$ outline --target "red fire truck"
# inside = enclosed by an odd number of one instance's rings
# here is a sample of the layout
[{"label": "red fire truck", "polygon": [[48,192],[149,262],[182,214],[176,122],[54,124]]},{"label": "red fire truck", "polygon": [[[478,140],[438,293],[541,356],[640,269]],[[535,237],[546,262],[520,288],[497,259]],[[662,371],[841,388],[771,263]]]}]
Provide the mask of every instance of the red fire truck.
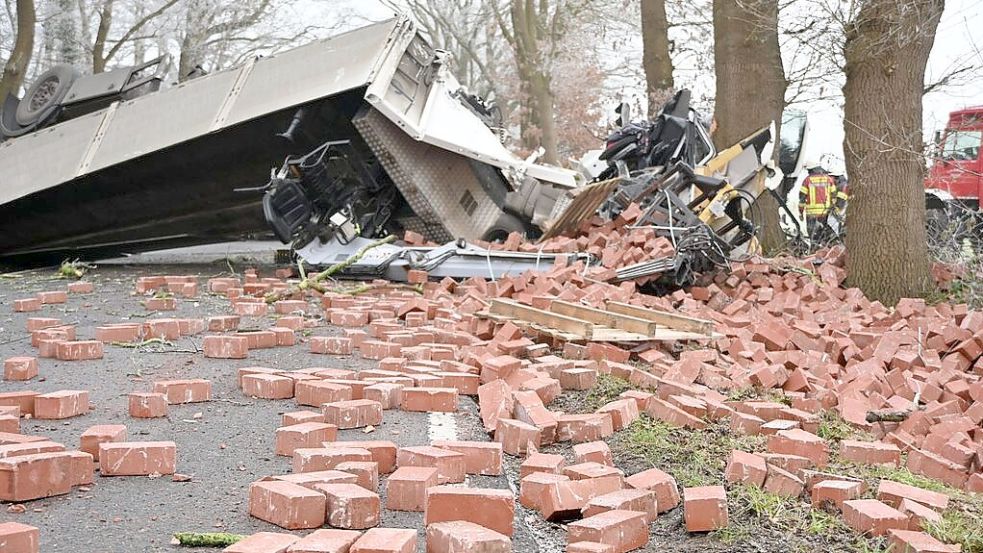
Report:
[{"label": "red fire truck", "polygon": [[946,128],[937,139],[938,149],[935,153],[936,157],[925,184],[927,216],[930,232],[947,230],[951,233],[955,229],[957,233],[968,233],[968,237],[979,238],[976,227],[980,224],[981,198],[983,194],[983,158],[980,154],[983,137],[983,105],[951,112]]}]

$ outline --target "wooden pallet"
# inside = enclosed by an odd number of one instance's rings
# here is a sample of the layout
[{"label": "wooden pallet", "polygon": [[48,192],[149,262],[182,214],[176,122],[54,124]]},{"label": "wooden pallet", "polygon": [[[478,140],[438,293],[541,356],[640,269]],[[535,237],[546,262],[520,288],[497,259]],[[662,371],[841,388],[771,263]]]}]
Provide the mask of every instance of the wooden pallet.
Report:
[{"label": "wooden pallet", "polygon": [[575,196],[562,214],[549,224],[541,239],[543,240],[573,232],[585,220],[595,214],[601,205],[613,192],[621,181],[620,177],[592,184],[568,192]]},{"label": "wooden pallet", "polygon": [[614,302],[608,302],[608,311],[554,299],[548,311],[535,308],[509,300],[493,299],[487,312],[478,314],[499,321],[510,321],[518,326],[535,330],[566,341],[629,342],[692,340],[705,340],[721,337],[712,331],[713,322]]}]

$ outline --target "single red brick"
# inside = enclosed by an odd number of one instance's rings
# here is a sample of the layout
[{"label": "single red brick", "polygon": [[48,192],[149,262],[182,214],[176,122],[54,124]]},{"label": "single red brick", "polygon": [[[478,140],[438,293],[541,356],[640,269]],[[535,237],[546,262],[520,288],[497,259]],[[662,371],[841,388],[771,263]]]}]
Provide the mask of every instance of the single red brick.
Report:
[{"label": "single red brick", "polygon": [[482,553],[509,553],[513,551],[511,541],[509,537],[486,527],[481,525],[462,520],[430,524],[426,528],[427,553],[472,553],[480,551]]},{"label": "single red brick", "polygon": [[648,490],[653,491],[656,495],[659,511],[659,513],[665,512],[674,508],[680,503],[680,497],[676,482],[673,477],[657,468],[653,468],[635,474],[625,478],[625,482],[630,488]]},{"label": "single red brick", "polygon": [[400,448],[397,453],[397,466],[402,467],[412,466],[421,467],[432,467],[438,470],[438,484],[463,482],[465,477],[465,456],[455,451],[428,446],[417,446],[413,447]]},{"label": "single red brick", "polygon": [[26,326],[27,332],[32,332],[43,329],[54,327],[61,325],[61,319],[38,317],[27,318]]},{"label": "single red brick", "polygon": [[400,408],[405,411],[426,412],[453,412],[457,410],[458,398],[458,393],[455,388],[409,387],[403,389]]},{"label": "single red brick", "polygon": [[386,508],[391,510],[423,512],[425,507],[425,501],[427,489],[438,485],[437,468],[417,466],[405,466],[399,468],[388,477],[386,485]]},{"label": "single red brick", "polygon": [[165,394],[157,393],[131,392],[128,396],[129,413],[131,417],[138,418],[158,418],[167,416],[168,404]]},{"label": "single red brick", "polygon": [[267,349],[276,347],[278,343],[276,333],[269,331],[254,331],[244,332],[240,331],[235,337],[246,338],[248,350],[263,349]]},{"label": "single red brick", "polygon": [[857,499],[843,502],[843,514],[845,522],[857,532],[874,536],[881,536],[891,529],[899,529],[903,530],[907,528],[907,517],[902,513],[875,499]]},{"label": "single red brick", "polygon": [[630,399],[622,399],[607,403],[596,411],[599,413],[607,413],[611,415],[613,428],[616,431],[622,430],[632,424],[639,417],[639,413],[636,400]]},{"label": "single red brick", "polygon": [[776,466],[769,464],[767,467],[767,476],[763,488],[770,493],[784,497],[798,497],[803,493],[804,487],[804,482],[797,476]]},{"label": "single red brick", "polygon": [[863,484],[859,482],[840,480],[824,480],[813,485],[811,493],[812,504],[814,508],[823,508],[825,504],[830,504],[834,506],[838,509],[842,509],[843,501],[858,499],[861,495]]},{"label": "single red brick", "polygon": [[242,540],[224,549],[222,553],[287,553],[290,546],[300,540],[300,536],[268,532],[259,532],[248,536]]},{"label": "single red brick", "polygon": [[244,394],[251,397],[266,399],[286,399],[294,397],[294,391],[295,383],[293,379],[283,376],[271,374],[254,373],[242,375],[241,380],[241,387]]},{"label": "single red brick", "polygon": [[293,451],[292,462],[292,470],[297,473],[306,472],[316,472],[336,469],[339,464],[352,461],[372,461],[372,454],[364,448],[339,446],[331,444],[335,447],[325,448],[298,448]]},{"label": "single red brick", "polygon": [[351,547],[349,553],[415,553],[417,549],[417,534],[415,529],[380,528],[373,528],[364,533]]},{"label": "single red brick", "polygon": [[335,441],[337,434],[337,427],[328,423],[308,422],[289,426],[284,426],[277,429],[275,435],[275,454],[285,456],[292,456],[295,449],[302,448],[319,448],[323,442]]},{"label": "single red brick", "polygon": [[19,455],[0,459],[0,501],[10,501],[19,502],[69,493],[73,483],[73,457],[67,452],[47,452],[38,454]]},{"label": "single red brick", "polygon": [[498,419],[495,434],[495,440],[501,444],[505,453],[516,456],[521,456],[526,454],[530,443],[535,447],[541,446],[541,435],[540,430],[536,427],[514,419]]},{"label": "single red brick", "polygon": [[908,528],[912,530],[920,530],[924,529],[930,524],[938,524],[942,522],[942,515],[928,507],[909,499],[902,499],[897,509],[908,517]]},{"label": "single red brick", "polygon": [[543,491],[539,500],[539,510],[546,520],[555,521],[565,520],[579,517],[583,509],[591,499],[606,494],[622,489],[622,479],[619,475],[606,477],[580,480],[563,480],[548,482],[543,485]]},{"label": "single red brick", "polygon": [[209,358],[230,359],[245,359],[248,355],[248,342],[247,338],[238,336],[212,336],[205,336],[203,340],[203,348],[205,357]]},{"label": "single red brick", "polygon": [[633,511],[614,510],[600,513],[568,525],[568,541],[572,543],[583,541],[597,542],[615,546],[615,553],[624,553],[642,547],[648,543],[649,536],[647,520],[645,513]]},{"label": "single red brick", "polygon": [[379,485],[379,477],[378,464],[373,461],[348,461],[337,464],[336,470],[347,472],[356,476],[356,484],[370,491],[377,492]]},{"label": "single red brick", "polygon": [[99,452],[100,472],[102,476],[144,476],[152,474],[174,474],[176,466],[176,443],[168,441],[160,442],[106,442],[99,444]]},{"label": "single red brick", "polygon": [[593,369],[581,368],[560,370],[558,379],[563,390],[588,390],[594,387],[597,383],[597,371]]},{"label": "single red brick", "polygon": [[4,522],[0,524],[0,552],[7,553],[40,553],[40,536],[38,528],[15,522]]},{"label": "single red brick", "polygon": [[153,393],[160,393],[164,394],[169,404],[181,404],[201,402],[205,402],[211,400],[211,381],[203,379],[192,379],[190,380],[178,380],[158,381],[154,382],[153,389]]},{"label": "single red brick", "polygon": [[375,401],[381,404],[384,410],[399,408],[402,401],[402,392],[405,386],[403,384],[391,382],[381,382],[365,387],[363,391],[364,399]]},{"label": "single red brick", "polygon": [[332,445],[336,447],[359,448],[367,450],[371,456],[370,460],[378,463],[380,474],[387,474],[393,472],[396,467],[397,447],[392,441],[342,441],[334,442]]},{"label": "single red brick", "polygon": [[326,517],[326,499],[323,494],[290,482],[280,481],[262,481],[252,483],[249,488],[249,515],[289,530],[316,528],[324,525]]},{"label": "single red brick", "polygon": [[568,543],[565,553],[615,553],[616,549],[615,546],[610,545],[597,542],[592,542],[583,541],[579,542]]},{"label": "single red brick", "polygon": [[723,486],[703,486],[705,487],[684,488],[684,515],[687,532],[706,532],[725,528],[728,524],[728,511],[726,497],[726,492]]},{"label": "single red brick", "polygon": [[89,410],[89,391],[69,390],[63,390],[36,396],[34,400],[34,417],[40,419],[64,419],[87,414]]},{"label": "single red brick", "polygon": [[88,341],[63,341],[57,345],[56,356],[59,360],[72,361],[101,359],[103,356],[103,343],[96,340]]},{"label": "single red brick", "polygon": [[923,532],[900,529],[891,529],[887,531],[888,538],[887,543],[887,550],[893,553],[959,553],[962,548],[958,545],[948,545],[938,540],[932,536]]},{"label": "single red brick", "polygon": [[576,463],[580,463],[593,462],[611,466],[614,465],[611,451],[606,442],[599,441],[587,442],[574,445],[573,450]]},{"label": "single red brick", "polygon": [[751,485],[763,488],[768,471],[765,459],[757,455],[737,450],[732,450],[727,463],[725,471],[725,480],[729,483],[742,483]]},{"label": "single red brick", "polygon": [[93,456],[94,460],[98,461],[99,457],[99,444],[109,442],[121,442],[126,441],[127,434],[125,425],[95,425],[83,432],[80,438],[80,450]]},{"label": "single red brick", "polygon": [[214,316],[208,318],[206,322],[208,331],[213,332],[220,332],[233,331],[239,328],[240,317],[236,316]]},{"label": "single red brick", "polygon": [[502,455],[503,451],[502,444],[495,442],[457,441],[438,441],[431,443],[435,447],[452,451],[464,455],[464,466],[466,474],[479,475],[498,476],[502,474]]},{"label": "single red brick", "polygon": [[40,299],[36,298],[27,298],[25,299],[18,299],[13,302],[15,312],[32,312],[40,310],[42,305]]},{"label": "single red brick", "polygon": [[381,505],[380,497],[375,493],[354,484],[319,484],[314,487],[327,497],[327,522],[331,527],[350,529],[365,529],[378,525],[380,519]]},{"label": "single red brick", "polygon": [[793,429],[780,431],[776,434],[768,437],[768,448],[769,452],[791,455],[796,455],[810,459],[817,466],[821,468],[826,466],[829,457],[828,446],[822,438],[800,429]]},{"label": "single red brick", "polygon": [[585,414],[583,415],[563,415],[556,417],[557,426],[556,431],[556,441],[570,441],[574,443],[581,443],[600,440],[614,433],[611,416],[607,414]]},{"label": "single red brick", "polygon": [[300,381],[296,382],[294,388],[296,401],[298,405],[306,405],[319,407],[326,403],[332,403],[352,400],[352,388],[349,386],[317,380],[310,381]]},{"label": "single red brick", "polygon": [[310,353],[321,354],[346,355],[350,355],[353,350],[353,344],[351,338],[341,337],[314,336],[310,338]]},{"label": "single red brick", "polygon": [[281,426],[288,426],[310,422],[315,422],[319,423],[323,422],[323,413],[312,411],[296,411],[284,413],[282,416]]},{"label": "single red brick", "polygon": [[344,401],[322,404],[322,409],[326,423],[335,425],[340,429],[346,429],[359,428],[372,425],[377,426],[382,423],[382,405],[377,402],[365,399]]},{"label": "single red brick", "polygon": [[896,446],[892,444],[881,442],[866,442],[851,440],[843,440],[840,444],[840,454],[842,458],[859,464],[872,465],[887,465],[900,466],[900,449]]},{"label": "single red brick", "polygon": [[151,311],[173,311],[177,309],[177,303],[175,298],[171,297],[152,297],[144,300],[143,304],[146,310]]},{"label": "single red brick", "polygon": [[25,381],[38,376],[38,362],[36,357],[12,357],[4,360],[4,379],[12,381]]},{"label": "single red brick", "polygon": [[442,522],[462,520],[478,524],[510,537],[513,532],[513,522],[515,507],[514,495],[507,490],[470,488],[461,488],[449,486],[436,486],[427,490],[424,520],[425,525]]},{"label": "single red brick", "polygon": [[351,551],[351,547],[362,535],[360,531],[333,529],[319,529],[296,541],[287,549],[287,553],[345,553]]},{"label": "single red brick", "polygon": [[68,298],[67,291],[58,290],[60,291],[46,291],[37,293],[37,297],[42,304],[59,304],[66,303]]},{"label": "single red brick", "polygon": [[583,517],[589,517],[599,513],[614,510],[622,510],[642,512],[646,514],[646,522],[651,523],[657,518],[658,508],[655,493],[647,490],[624,489],[591,498],[582,510]]},{"label": "single red brick", "polygon": [[261,302],[254,302],[236,301],[233,308],[233,312],[237,315],[241,316],[256,317],[265,317],[268,313],[268,304]]},{"label": "single red brick", "polygon": [[917,487],[888,480],[880,480],[876,494],[877,499],[893,507],[898,507],[902,499],[907,498],[937,510],[942,511],[948,506],[949,498],[946,494],[935,492]]},{"label": "single red brick", "polygon": [[317,471],[301,473],[292,473],[267,477],[262,480],[267,481],[273,480],[290,482],[316,491],[314,486],[318,484],[331,483],[344,483],[357,484],[357,476],[349,473],[331,469],[332,470]]}]

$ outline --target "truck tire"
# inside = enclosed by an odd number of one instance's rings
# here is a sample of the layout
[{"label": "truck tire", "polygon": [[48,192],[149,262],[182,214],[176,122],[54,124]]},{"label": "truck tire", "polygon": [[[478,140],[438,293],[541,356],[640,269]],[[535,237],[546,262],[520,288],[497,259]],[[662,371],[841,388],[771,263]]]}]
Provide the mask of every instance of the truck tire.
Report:
[{"label": "truck tire", "polygon": [[73,83],[79,76],[78,72],[72,65],[62,64],[52,67],[38,78],[30,87],[19,104],[15,113],[16,123],[26,127],[34,124],[54,107],[60,105]]}]

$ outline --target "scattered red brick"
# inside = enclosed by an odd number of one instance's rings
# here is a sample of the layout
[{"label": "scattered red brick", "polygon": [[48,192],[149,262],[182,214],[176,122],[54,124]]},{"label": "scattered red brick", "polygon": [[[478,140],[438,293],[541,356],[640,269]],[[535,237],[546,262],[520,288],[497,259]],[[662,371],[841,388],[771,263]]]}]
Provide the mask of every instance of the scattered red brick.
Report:
[{"label": "scattered red brick", "polygon": [[104,476],[144,476],[154,474],[166,475],[175,473],[176,463],[176,443],[167,441],[161,442],[104,442],[99,444],[99,453],[100,473]]}]

